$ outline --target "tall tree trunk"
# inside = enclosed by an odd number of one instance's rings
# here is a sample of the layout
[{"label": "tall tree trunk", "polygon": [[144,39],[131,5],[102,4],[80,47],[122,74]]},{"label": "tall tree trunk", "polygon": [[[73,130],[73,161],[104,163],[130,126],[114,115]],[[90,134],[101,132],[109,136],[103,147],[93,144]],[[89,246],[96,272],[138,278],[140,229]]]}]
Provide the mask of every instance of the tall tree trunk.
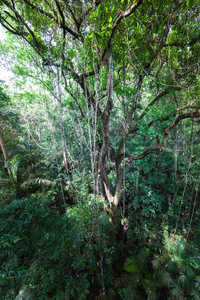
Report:
[{"label": "tall tree trunk", "polygon": [[[4,157],[5,162],[8,162],[9,160],[9,159],[6,147],[4,141],[2,131],[0,126],[0,144]],[[8,166],[7,167],[7,168],[10,180],[13,181],[13,177],[11,172]]]},{"label": "tall tree trunk", "polygon": [[109,54],[109,67],[108,82],[107,86],[108,94],[108,98],[105,109],[104,110],[101,116],[102,127],[103,137],[103,141],[101,149],[99,165],[100,171],[100,184],[101,194],[103,201],[107,197],[108,200],[110,204],[111,207],[113,202],[113,197],[112,195],[110,186],[109,181],[106,170],[106,161],[108,157],[109,147],[110,147],[110,143],[109,130],[110,132],[109,124],[109,120],[110,116],[113,106],[113,67],[112,56],[113,55]]},{"label": "tall tree trunk", "polygon": [[110,220],[113,224],[113,229],[110,234],[111,242],[116,242],[116,231],[115,226],[117,222],[117,208],[119,201],[120,197],[121,183],[121,177],[119,175],[119,166],[117,161],[116,164],[116,176],[117,178],[115,195],[113,195],[109,181],[106,163],[108,162],[109,153],[110,145],[110,135],[109,137],[110,125],[109,123],[110,119],[110,115],[113,108],[113,65],[112,56],[113,55],[109,54],[109,66],[108,83],[107,87],[108,95],[106,106],[101,116],[103,139],[100,156],[99,162],[100,176],[100,184],[101,196],[103,200],[107,199],[109,203],[109,212]]}]

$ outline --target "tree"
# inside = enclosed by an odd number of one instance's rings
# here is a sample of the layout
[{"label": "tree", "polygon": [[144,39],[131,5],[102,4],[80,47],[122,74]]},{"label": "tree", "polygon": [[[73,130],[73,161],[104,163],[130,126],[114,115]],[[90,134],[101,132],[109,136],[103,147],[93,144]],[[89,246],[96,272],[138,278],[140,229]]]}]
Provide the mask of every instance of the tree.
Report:
[{"label": "tree", "polygon": [[3,155],[5,162],[7,165],[8,174],[11,181],[13,181],[13,178],[12,173],[10,169],[8,164],[9,162],[9,156],[8,154],[6,145],[4,139],[2,130],[3,126],[4,124],[5,126],[5,121],[8,114],[10,115],[9,113],[5,111],[5,107],[7,102],[9,101],[9,97],[7,96],[5,92],[3,92],[3,88],[0,87],[0,102],[1,106],[0,113],[0,145]]},{"label": "tree", "polygon": [[[117,209],[119,205],[123,189],[123,178],[125,163],[141,159],[153,153],[158,154],[166,149],[168,136],[178,124],[186,119],[200,117],[200,102],[191,96],[198,88],[198,54],[200,49],[198,25],[199,11],[198,2],[193,0],[173,1],[130,1],[125,0],[108,2],[103,0],[97,1],[75,1],[63,0],[41,1],[21,0],[17,2],[6,0],[2,0],[0,10],[0,22],[7,31],[17,36],[35,50],[39,62],[45,71],[50,73],[57,78],[57,91],[61,98],[59,86],[64,86],[65,90],[73,100],[81,121],[88,124],[90,138],[91,162],[94,174],[98,172],[101,196],[104,202],[108,201],[109,205],[105,207],[111,217],[112,223],[116,222]],[[146,134],[145,141],[134,149],[134,141],[140,139],[141,133]],[[111,185],[109,177],[111,173],[115,173],[115,183]],[[185,97],[186,90],[190,92],[189,97]]]}]

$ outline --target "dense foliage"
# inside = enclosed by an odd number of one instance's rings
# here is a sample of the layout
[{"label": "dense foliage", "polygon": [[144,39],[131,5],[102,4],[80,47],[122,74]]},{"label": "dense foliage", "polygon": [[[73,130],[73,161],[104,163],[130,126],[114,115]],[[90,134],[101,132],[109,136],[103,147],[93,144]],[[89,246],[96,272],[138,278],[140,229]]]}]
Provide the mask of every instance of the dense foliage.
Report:
[{"label": "dense foliage", "polygon": [[0,22],[6,33],[6,39],[0,42],[0,56],[6,69],[13,73],[7,84],[1,81],[0,94],[0,299],[125,299],[175,299],[200,300],[200,236],[199,228],[200,212],[199,193],[200,152],[199,128],[200,122],[199,55],[200,51],[199,18],[200,14],[198,1],[193,0],[113,1],[86,1],[56,0],[46,1],[18,0],[0,0]]}]

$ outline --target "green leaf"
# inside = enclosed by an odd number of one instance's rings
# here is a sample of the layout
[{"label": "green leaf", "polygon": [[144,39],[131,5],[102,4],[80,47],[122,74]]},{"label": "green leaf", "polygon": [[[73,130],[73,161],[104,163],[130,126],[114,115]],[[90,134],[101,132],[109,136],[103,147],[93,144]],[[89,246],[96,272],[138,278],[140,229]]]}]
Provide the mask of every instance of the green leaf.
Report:
[{"label": "green leaf", "polygon": [[128,0],[121,0],[121,4],[122,3],[126,6],[128,2]]},{"label": "green leaf", "polygon": [[131,257],[132,258],[127,258],[125,261],[124,265],[124,269],[128,272],[139,274],[140,274],[140,271],[138,267],[135,259]]},{"label": "green leaf", "polygon": [[194,4],[194,0],[189,0],[188,7],[188,8],[192,8],[192,7]]},{"label": "green leaf", "polygon": [[94,34],[98,42],[101,40],[102,40],[102,36],[99,34],[95,32]]},{"label": "green leaf", "polygon": [[97,9],[96,16],[97,17],[98,17],[100,9],[100,5],[101,6],[100,4]]},{"label": "green leaf", "polygon": [[115,8],[115,5],[114,5],[111,10],[111,12],[113,12]]}]

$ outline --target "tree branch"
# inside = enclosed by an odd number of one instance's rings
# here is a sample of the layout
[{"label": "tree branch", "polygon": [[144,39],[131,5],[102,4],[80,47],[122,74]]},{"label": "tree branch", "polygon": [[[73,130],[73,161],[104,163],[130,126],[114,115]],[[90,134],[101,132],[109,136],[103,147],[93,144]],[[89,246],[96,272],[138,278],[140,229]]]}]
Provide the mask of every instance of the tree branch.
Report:
[{"label": "tree branch", "polygon": [[[0,17],[0,22],[3,27],[11,33],[15,35],[17,35],[23,37],[23,33],[22,33],[18,31],[16,31],[16,29],[10,24],[6,21],[7,20],[3,18],[1,14]],[[4,24],[6,23],[7,25]]]},{"label": "tree branch", "polygon": [[193,118],[200,117],[200,106],[199,109],[196,111],[192,112],[188,112],[178,116],[172,124],[166,129],[165,130],[165,135],[168,135],[172,129],[176,126],[177,126],[177,125],[180,121],[184,119]]},{"label": "tree branch", "polygon": [[167,94],[171,92],[169,89],[167,89],[163,91],[152,100],[142,113],[139,118],[139,120],[142,120],[146,114],[149,108],[150,107],[154,105],[160,98]]},{"label": "tree branch", "polygon": [[[62,19],[62,23],[64,24],[63,29],[63,39],[65,40],[65,33],[66,29],[65,26],[66,28],[65,22],[65,18],[62,10],[58,1],[56,0],[55,3],[56,1],[56,5],[59,13]],[[64,42],[64,47],[65,45],[65,41]]]},{"label": "tree branch", "polygon": [[151,63],[147,64],[146,68],[148,69],[150,67],[154,60],[161,51],[164,46],[165,44],[166,46],[166,42],[169,32],[170,28],[174,21],[177,16],[178,16],[179,10],[178,10],[173,13],[173,14],[168,20],[164,30],[163,37],[161,40],[160,44],[157,49],[152,55],[150,58],[150,62]]},{"label": "tree branch", "polygon": [[185,44],[176,42],[172,43],[168,43],[163,46],[164,47],[174,47],[172,46],[183,48],[187,46],[187,47],[190,46],[194,45],[195,44],[200,40],[200,36],[198,36],[198,37],[190,41],[190,42]]},{"label": "tree branch", "polygon": [[[29,1],[27,0],[25,0],[23,1],[33,9],[37,10],[38,11],[42,14],[49,18],[54,20],[54,21],[60,28],[64,29],[69,33],[75,38],[82,42],[83,42],[83,37],[72,30],[72,29],[65,25],[65,23],[61,22],[59,22],[59,19],[55,16],[48,12],[47,12],[43,9],[33,4]],[[10,8],[15,14],[16,16],[17,12],[16,9],[12,8],[10,4],[5,0],[2,0],[6,6]]]},{"label": "tree branch", "polygon": [[144,79],[144,75],[139,75],[139,78],[136,91],[135,94],[131,108],[131,110],[130,110],[127,122],[128,124],[128,128],[129,128],[135,116],[135,112],[137,107],[140,93],[142,86],[143,81]]},{"label": "tree branch", "polygon": [[77,105],[83,119],[85,119],[85,116],[79,103],[77,100],[77,99],[71,92],[68,88],[67,85],[67,81],[64,73],[62,70],[62,75],[64,79],[65,83],[65,89],[74,100]]},{"label": "tree branch", "polygon": [[182,107],[178,108],[177,107],[177,111],[179,111],[191,108],[199,108],[199,106],[197,105],[189,105],[187,106]]},{"label": "tree branch", "polygon": [[126,151],[126,157],[128,157],[133,160],[139,160],[145,157],[150,154],[155,153],[159,154],[158,153],[162,152],[165,148],[167,144],[167,139],[172,129],[177,126],[180,122],[180,121],[184,119],[200,117],[200,107],[199,110],[193,112],[189,112],[178,116],[174,121],[169,127],[165,129],[162,142],[158,145],[157,146],[149,147],[149,148],[144,150],[141,154],[137,155],[133,155]]},{"label": "tree branch", "polygon": [[123,18],[125,18],[129,16],[136,11],[138,7],[142,4],[143,0],[137,0],[130,8],[130,9],[125,12],[120,14],[113,26],[107,44],[102,53],[100,57],[100,61],[99,64],[101,65],[105,56],[105,55],[110,47],[112,39],[118,26]]}]

